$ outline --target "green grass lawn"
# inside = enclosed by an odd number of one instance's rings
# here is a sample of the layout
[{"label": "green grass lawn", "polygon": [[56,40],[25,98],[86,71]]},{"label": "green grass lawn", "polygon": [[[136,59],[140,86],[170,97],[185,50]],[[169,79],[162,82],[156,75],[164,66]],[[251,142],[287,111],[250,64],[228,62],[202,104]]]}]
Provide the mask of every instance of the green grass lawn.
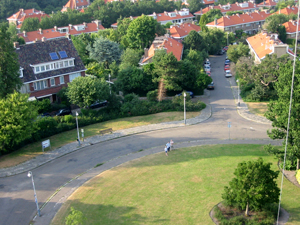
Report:
[{"label": "green grass lawn", "polygon": [[[212,145],[180,149],[170,152],[168,158],[163,152],[132,161],[104,172],[78,188],[62,207],[52,222],[53,225],[63,224],[71,206],[82,212],[87,219],[84,224],[203,224],[207,225],[214,224],[209,217],[209,213],[213,206],[222,201],[221,195],[225,186],[233,177],[233,173],[238,163],[243,161],[254,160],[261,156],[266,162],[272,162],[274,171],[278,169],[274,157],[266,154],[261,145]],[[282,200],[282,205],[290,214],[289,224],[295,225],[300,224],[300,189],[295,186],[285,179]],[[282,179],[280,174],[278,182]]]},{"label": "green grass lawn", "polygon": [[[84,131],[85,137],[93,136],[99,134],[99,130],[107,129],[112,127],[113,131],[123,129],[140,126],[165,122],[183,120],[183,112],[163,112],[161,113],[153,114],[144,116],[130,117],[122,118],[114,120],[99,123],[83,127]],[[41,141],[27,145],[20,149],[8,155],[0,157],[0,168],[9,167],[17,165],[34,157],[40,154],[42,154]],[[77,137],[77,130],[75,129],[70,131],[65,132],[49,137],[51,144],[52,150],[72,142],[76,141]],[[187,118],[192,118],[198,116],[201,112],[187,112]],[[50,147],[44,150],[49,151]]]}]

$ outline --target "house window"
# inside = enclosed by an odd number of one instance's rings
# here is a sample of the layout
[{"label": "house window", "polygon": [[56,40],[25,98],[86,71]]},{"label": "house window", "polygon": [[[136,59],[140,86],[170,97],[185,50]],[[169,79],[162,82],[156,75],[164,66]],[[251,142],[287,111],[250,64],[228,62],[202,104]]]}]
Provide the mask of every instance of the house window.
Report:
[{"label": "house window", "polygon": [[51,78],[50,80],[50,84],[51,86],[55,86],[55,78]]},{"label": "house window", "polygon": [[258,22],[256,22],[256,25],[260,25],[260,23]]},{"label": "house window", "polygon": [[66,67],[70,66],[68,64],[70,63],[68,61],[64,61],[64,66]]},{"label": "house window", "polygon": [[41,66],[41,71],[45,71],[45,66]]},{"label": "house window", "polygon": [[40,72],[40,67],[35,67],[35,72],[37,72],[35,73]]},{"label": "house window", "polygon": [[73,66],[74,64],[74,60],[70,60],[69,62],[69,66]]},{"label": "house window", "polygon": [[60,84],[64,84],[64,76],[60,76]]},{"label": "house window", "polygon": [[50,65],[48,65],[50,64],[46,65],[46,70],[50,70]]},{"label": "house window", "polygon": [[69,77],[71,83],[76,77],[80,77],[82,75],[79,73],[73,73],[75,74],[70,74]]},{"label": "house window", "polygon": [[34,82],[34,90],[42,90],[46,88],[47,88],[48,84],[47,86],[47,80],[44,80],[40,81]]},{"label": "house window", "polygon": [[63,67],[63,62],[59,62],[59,68],[63,68],[64,66]]},{"label": "house window", "polygon": [[249,23],[245,25],[247,26],[245,27],[248,27],[252,25]]}]

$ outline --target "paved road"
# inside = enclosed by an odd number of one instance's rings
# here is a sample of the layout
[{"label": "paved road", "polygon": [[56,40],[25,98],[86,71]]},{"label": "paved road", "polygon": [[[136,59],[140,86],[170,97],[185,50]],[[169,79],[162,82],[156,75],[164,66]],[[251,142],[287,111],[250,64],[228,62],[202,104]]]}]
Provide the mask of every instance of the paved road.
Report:
[{"label": "paved road", "polygon": [[[164,130],[154,131],[120,138],[90,146],[62,157],[33,170],[34,178],[36,186],[38,199],[41,204],[47,200],[57,189],[73,178],[100,163],[109,161],[120,156],[124,156],[136,151],[153,147],[162,146],[171,138],[177,143],[183,142],[188,143],[193,143],[197,141],[201,141],[210,140],[210,143],[216,143],[229,138],[229,133],[228,122],[231,122],[230,135],[231,139],[244,139],[244,142],[255,143],[252,139],[269,139],[265,131],[272,126],[263,124],[252,122],[241,117],[237,113],[232,91],[230,87],[229,80],[225,78],[223,69],[225,56],[211,57],[212,69],[212,77],[215,83],[215,90],[210,92],[209,102],[212,107],[212,117],[203,123],[195,125]],[[0,213],[0,224],[6,225],[13,224],[28,224],[36,212],[31,181],[26,175],[26,173],[22,173],[17,175],[0,179],[0,204],[1,208]]]}]

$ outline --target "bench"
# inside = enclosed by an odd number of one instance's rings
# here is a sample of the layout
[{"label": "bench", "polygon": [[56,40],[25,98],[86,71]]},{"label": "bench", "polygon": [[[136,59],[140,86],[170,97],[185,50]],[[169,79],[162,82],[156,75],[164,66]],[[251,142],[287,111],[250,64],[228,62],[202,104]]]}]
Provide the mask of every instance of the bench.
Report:
[{"label": "bench", "polygon": [[105,130],[98,131],[100,135],[102,135],[106,133],[112,133],[113,129],[112,131],[112,128],[107,128],[109,129],[103,129]]}]

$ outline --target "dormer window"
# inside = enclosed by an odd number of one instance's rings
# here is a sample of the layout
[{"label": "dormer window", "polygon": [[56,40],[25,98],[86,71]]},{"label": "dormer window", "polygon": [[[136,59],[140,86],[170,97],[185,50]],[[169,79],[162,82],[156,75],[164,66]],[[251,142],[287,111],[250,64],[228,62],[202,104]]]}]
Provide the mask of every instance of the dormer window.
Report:
[{"label": "dormer window", "polygon": [[25,68],[20,67],[19,72],[20,76],[18,77],[22,78],[23,76],[23,69]]},{"label": "dormer window", "polygon": [[48,71],[60,69],[69,67],[73,67],[74,65],[74,58],[67,58],[69,59],[58,60],[54,62],[50,62],[42,64],[32,65],[34,73],[36,74],[46,72]]}]

